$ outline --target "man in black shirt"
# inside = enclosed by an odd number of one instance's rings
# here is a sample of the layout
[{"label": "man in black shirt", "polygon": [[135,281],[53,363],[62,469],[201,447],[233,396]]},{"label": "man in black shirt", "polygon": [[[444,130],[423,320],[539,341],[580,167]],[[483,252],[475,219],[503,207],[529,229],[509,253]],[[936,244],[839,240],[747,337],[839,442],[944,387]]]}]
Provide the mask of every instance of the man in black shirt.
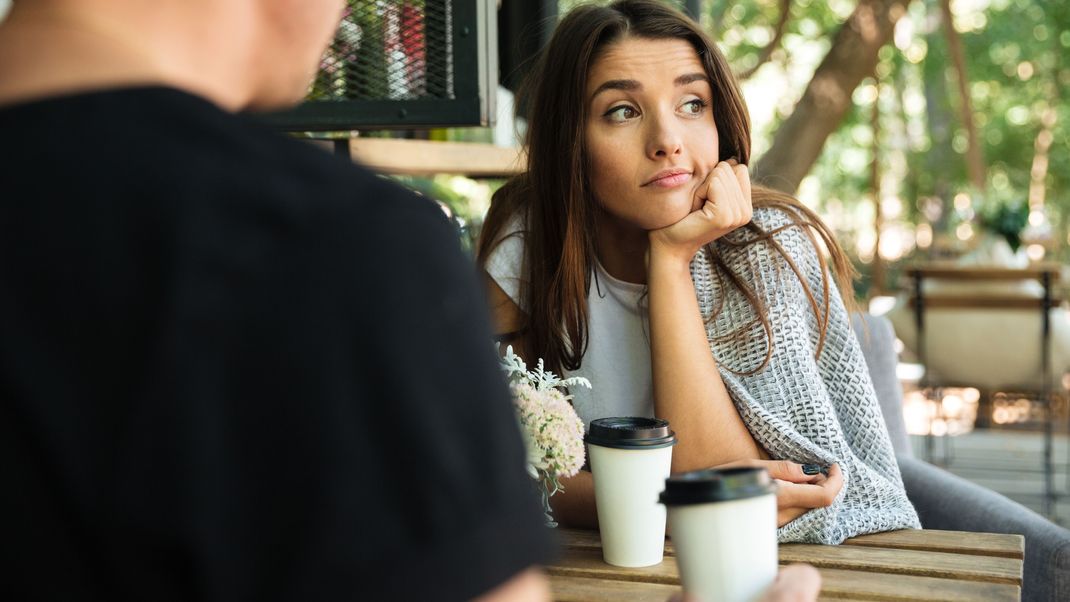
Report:
[{"label": "man in black shirt", "polygon": [[[281,107],[299,101],[343,8],[338,0],[19,0],[0,28],[0,543],[0,596],[23,600],[545,600],[548,582],[536,567],[555,552],[528,479],[515,417],[494,358],[480,290],[449,226],[435,206],[304,143],[272,134],[235,111]],[[795,567],[784,572],[768,600],[815,599],[819,580],[812,567]]]},{"label": "man in black shirt", "polygon": [[546,579],[533,567],[549,559],[553,548],[524,469],[524,449],[494,355],[474,272],[438,208],[369,173],[300,142],[268,132],[234,111],[277,107],[299,100],[342,11],[339,0],[19,0],[0,31],[0,531],[3,535],[0,591],[5,599],[269,600],[391,600],[534,599],[547,596]]}]

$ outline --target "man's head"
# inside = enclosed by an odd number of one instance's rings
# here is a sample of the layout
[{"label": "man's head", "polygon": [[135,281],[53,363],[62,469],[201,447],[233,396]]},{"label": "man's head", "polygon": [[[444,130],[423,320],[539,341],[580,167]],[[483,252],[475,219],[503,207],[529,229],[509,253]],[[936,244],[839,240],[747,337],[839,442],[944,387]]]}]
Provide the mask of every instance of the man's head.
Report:
[{"label": "man's head", "polygon": [[340,21],[345,0],[105,0],[19,0],[12,3],[12,12],[0,26],[0,80],[0,102],[81,90],[152,84],[171,85],[203,96],[231,110],[280,108],[300,102],[308,88],[324,51]]},{"label": "man's head", "polygon": [[344,0],[251,0],[257,5],[262,23],[259,42],[252,56],[252,68],[257,75],[250,104],[254,108],[275,108],[299,102],[305,94],[325,49],[338,26],[344,4]]}]

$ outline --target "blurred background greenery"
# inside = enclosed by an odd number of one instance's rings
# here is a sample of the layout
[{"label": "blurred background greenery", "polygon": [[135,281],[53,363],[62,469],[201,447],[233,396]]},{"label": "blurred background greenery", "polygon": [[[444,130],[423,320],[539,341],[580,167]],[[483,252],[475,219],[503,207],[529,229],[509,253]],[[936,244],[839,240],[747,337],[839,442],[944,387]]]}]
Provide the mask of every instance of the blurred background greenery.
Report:
[{"label": "blurred background greenery", "polygon": [[[1070,260],[1070,105],[1063,91],[1070,87],[1070,4],[1048,0],[956,0],[948,3],[954,27],[948,30],[943,0],[908,0],[889,42],[880,48],[872,74],[853,89],[851,106],[826,140],[811,168],[794,192],[827,219],[862,273],[856,291],[861,298],[896,288],[902,265],[920,259],[952,259],[967,254],[999,237],[1008,240],[1018,262]],[[755,160],[771,147],[776,129],[791,115],[819,65],[833,47],[838,31],[866,0],[706,0],[698,3],[701,24],[713,35],[739,74],[753,119]],[[421,182],[409,177],[407,183],[430,190],[470,224],[477,224],[498,181],[473,182],[454,176],[441,176]],[[491,141],[490,132],[471,129],[432,132],[433,138]],[[558,4],[559,15],[580,2],[561,0]],[[951,45],[961,43],[961,62],[957,66]],[[965,72],[964,85],[959,85],[959,71]]]},{"label": "blurred background greenery", "polygon": [[[916,259],[953,258],[975,249],[992,233],[1022,242],[1018,250],[1031,260],[1067,260],[1070,191],[1070,105],[1060,92],[1070,86],[1070,8],[1066,3],[1037,0],[959,0],[950,4],[964,52],[966,81],[983,167],[983,186],[971,182],[967,160],[968,136],[954,67],[938,0],[920,0],[909,3],[907,14],[897,22],[892,43],[881,48],[875,74],[854,90],[852,108],[826,143],[814,167],[800,185],[798,195],[828,219],[865,276],[858,284],[863,297],[872,287],[895,288],[899,265]],[[844,19],[855,3],[797,0],[780,50],[744,85],[756,124],[756,144],[759,155],[792,107],[815,62],[828,50],[828,32]],[[766,40],[779,2],[732,2],[718,36],[734,65],[745,65]],[[873,283],[873,265],[876,254],[888,264],[882,283]],[[880,197],[874,202],[872,164],[877,161]],[[762,93],[779,85],[787,92],[779,97]],[[879,249],[876,223],[880,208]]]}]

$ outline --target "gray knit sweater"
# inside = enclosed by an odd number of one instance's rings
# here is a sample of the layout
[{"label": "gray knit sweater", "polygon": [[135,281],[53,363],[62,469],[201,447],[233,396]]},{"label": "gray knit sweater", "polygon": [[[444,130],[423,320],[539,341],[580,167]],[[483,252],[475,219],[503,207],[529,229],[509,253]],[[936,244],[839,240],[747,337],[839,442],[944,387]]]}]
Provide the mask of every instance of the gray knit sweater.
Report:
[{"label": "gray knit sweater", "polygon": [[[739,375],[757,369],[768,352],[768,340],[748,300],[715,270],[710,252],[704,248],[691,262],[691,271],[703,315],[707,318],[707,334],[722,377],[741,416],[756,441],[774,457],[803,463],[840,464],[845,484],[831,507],[811,511],[778,530],[778,541],[837,544],[854,535],[906,528],[920,528],[918,517],[907,496],[862,352],[835,284],[830,282],[830,315],[823,351],[815,358],[819,337],[819,322],[795,273],[766,240],[739,247],[715,242],[714,249],[734,272],[750,285],[767,309],[775,343],[769,365],[752,375]],[[774,235],[808,281],[822,311],[825,306],[821,266],[811,238],[797,225]],[[792,222],[781,209],[756,209],[753,221],[768,231]],[[755,234],[742,228],[725,237],[732,243],[755,238]],[[708,319],[721,306],[716,319]]]}]

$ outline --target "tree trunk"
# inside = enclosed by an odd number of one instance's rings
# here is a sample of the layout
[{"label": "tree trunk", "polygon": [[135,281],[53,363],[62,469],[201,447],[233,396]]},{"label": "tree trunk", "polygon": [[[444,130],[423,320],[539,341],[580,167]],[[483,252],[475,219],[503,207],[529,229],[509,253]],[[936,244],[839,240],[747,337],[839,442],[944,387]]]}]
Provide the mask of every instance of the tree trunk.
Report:
[{"label": "tree trunk", "polygon": [[1029,208],[1034,211],[1043,209],[1045,201],[1046,187],[1046,180],[1048,172],[1050,151],[1054,138],[1054,128],[1056,123],[1057,115],[1055,106],[1049,105],[1044,108],[1041,118],[1041,127],[1034,141],[1034,155],[1030,172],[1030,183],[1028,195]]},{"label": "tree trunk", "polygon": [[967,134],[968,146],[966,155],[969,180],[976,193],[983,193],[985,187],[984,162],[976,127],[974,121],[965,58],[958,32],[955,28],[953,16],[950,6],[950,0],[940,0],[944,28],[948,44],[948,48],[957,76],[963,125]]},{"label": "tree trunk", "polygon": [[774,28],[774,35],[770,42],[763,48],[759,54],[757,63],[752,67],[741,73],[736,77],[740,80],[746,80],[753,76],[759,68],[771,59],[774,53],[781,43],[787,28],[787,24],[790,19],[791,11],[791,0],[780,0],[779,5],[780,14],[777,23]]},{"label": "tree trunk", "polygon": [[755,180],[776,189],[793,193],[819,156],[826,139],[838,126],[851,105],[852,92],[864,78],[872,74],[877,63],[879,49],[891,39],[896,21],[905,13],[910,0],[859,0],[859,4],[847,21],[836,34],[830,51],[819,66],[792,114],[778,129],[771,147],[754,166]]},{"label": "tree trunk", "polygon": [[882,206],[881,177],[880,160],[881,156],[880,101],[880,82],[877,81],[877,94],[873,102],[871,117],[872,141],[872,160],[870,168],[870,185],[874,206],[874,222],[875,234],[872,264],[872,279],[869,297],[883,294],[885,290],[885,266],[880,251],[882,232],[884,225]]},{"label": "tree trunk", "polygon": [[[940,202],[940,213],[931,224],[934,232],[944,232],[948,229],[952,214],[952,178],[948,176],[954,172],[958,160],[952,147],[952,128],[954,124],[954,115],[951,107],[944,62],[927,58],[922,67],[927,125],[931,146],[925,157],[924,189],[919,187],[918,195],[931,195]],[[946,45],[946,36],[941,35],[938,27],[926,34],[925,40],[931,54],[935,55],[938,49]],[[934,235],[934,244],[930,246],[928,254],[930,259],[939,252],[939,246]],[[935,0],[928,0],[926,7],[927,11],[935,10]]]},{"label": "tree trunk", "polygon": [[[1063,54],[1057,43],[1055,43],[1053,60],[1045,89],[1048,98],[1040,117],[1040,129],[1034,141],[1034,156],[1030,172],[1030,183],[1028,195],[1028,204],[1031,211],[1039,211],[1044,208],[1046,193],[1046,182],[1049,170],[1049,160],[1051,148],[1055,138],[1055,129],[1058,113],[1057,108],[1061,106],[1062,100],[1058,84],[1061,69],[1060,65]],[[1053,15],[1055,22],[1066,22],[1069,20],[1059,18],[1070,15],[1063,6],[1060,14]]]}]

